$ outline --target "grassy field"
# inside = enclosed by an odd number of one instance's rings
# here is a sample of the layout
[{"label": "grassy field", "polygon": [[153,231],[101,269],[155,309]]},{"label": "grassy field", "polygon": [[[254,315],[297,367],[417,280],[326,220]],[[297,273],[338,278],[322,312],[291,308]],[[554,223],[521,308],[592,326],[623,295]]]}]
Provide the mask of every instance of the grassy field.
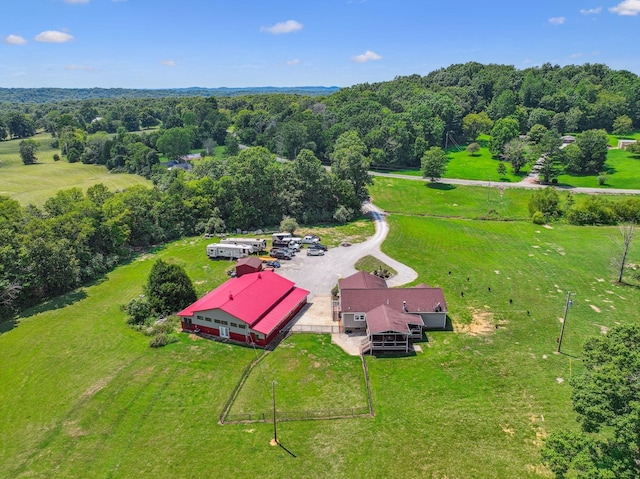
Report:
[{"label": "grassy field", "polygon": [[[637,322],[640,288],[615,285],[610,264],[616,228],[557,226],[547,228],[524,221],[474,221],[488,207],[486,189],[435,190],[410,181],[387,183],[387,178],[371,190],[378,205],[390,211],[390,235],[382,250],[417,270],[420,282],[444,288],[454,331],[432,332],[416,356],[368,358],[375,418],[281,423],[278,429],[282,444],[297,457],[270,445],[272,424],[217,425],[218,415],[244,369],[255,356],[254,350],[180,335],[180,341],[159,350],[148,348],[148,338],[127,328],[120,305],[139,295],[155,258],[174,259],[184,264],[201,295],[223,281],[230,262],[206,260],[204,249],[209,240],[197,238],[181,240],[132,260],[97,283],[25,313],[15,327],[0,336],[0,477],[128,478],[132,476],[161,478],[194,477],[387,478],[537,478],[550,476],[540,464],[539,449],[545,435],[560,427],[577,427],[570,408],[568,379],[581,372],[580,352],[583,341],[620,322]],[[348,358],[328,343],[325,336],[295,336],[260,363],[270,372],[252,377],[238,404],[244,408],[260,407],[266,400],[264,376],[278,375],[278,399],[291,408],[303,402],[321,405],[330,397],[337,402],[364,401],[362,377],[355,358]],[[554,354],[567,291],[577,292],[568,317],[562,355]],[[516,218],[527,200],[516,195],[503,207]],[[640,261],[640,245],[636,241],[629,258]],[[452,204],[464,205],[464,214],[448,215],[461,208]]]},{"label": "grassy field", "polygon": [[[507,174],[500,176],[497,172],[498,161],[492,158],[487,147],[488,136],[485,136],[481,142],[483,146],[475,156],[471,156],[466,150],[457,151],[453,148],[448,151],[449,160],[446,171],[443,177],[445,183],[447,178],[455,178],[485,181],[506,182],[519,182],[530,172],[530,165],[526,165],[518,175],[513,175],[511,166],[507,164]],[[605,185],[598,185],[598,175],[586,175],[582,176],[563,174],[557,178],[560,184],[576,187],[597,187],[627,189],[640,189],[640,159],[623,150],[613,149],[608,151],[605,167],[607,178]],[[616,148],[619,139],[640,139],[640,131],[630,135],[624,136],[608,135],[609,145]],[[416,176],[421,176],[421,171],[410,169],[399,169],[391,171],[392,173]]]},{"label": "grassy field", "polygon": [[482,147],[474,156],[470,155],[466,150],[456,151],[450,151],[448,155],[450,159],[445,173],[444,178],[455,178],[479,180],[490,181],[513,182],[519,182],[527,175],[531,165],[524,166],[518,175],[513,175],[511,165],[504,163],[508,172],[503,175],[498,175],[497,168],[500,162],[492,157],[487,147]]},{"label": "grassy field", "polygon": [[139,184],[143,184],[151,186],[151,182],[137,175],[123,174],[112,174],[103,166],[76,163],[70,164],[66,160],[54,161],[52,156],[60,151],[50,147],[51,138],[50,134],[40,133],[33,138],[39,142],[41,146],[37,153],[38,163],[33,165],[24,165],[19,154],[19,140],[0,141],[0,195],[9,196],[24,205],[30,204],[41,205],[50,197],[54,196],[58,190],[78,187],[84,190],[97,183],[102,183],[112,190],[118,190]]},{"label": "grassy field", "polygon": [[377,270],[386,270],[392,275],[396,275],[397,271],[392,268],[385,263],[373,256],[368,255],[363,257],[356,262],[354,266],[356,270],[361,271],[365,271],[371,273]]},{"label": "grassy field", "polygon": [[630,189],[640,189],[640,157],[633,155],[625,150],[615,149],[610,149],[607,154],[607,159],[605,164],[606,182],[603,186],[598,184],[598,175],[587,175],[583,176],[565,175],[560,175],[557,180],[561,184],[565,184],[577,187],[600,187]]},{"label": "grassy field", "polygon": [[235,401],[230,411],[232,415],[243,413],[266,413],[268,417],[272,407],[272,381],[276,381],[278,410],[287,411],[326,410],[330,409],[367,408],[366,390],[360,357],[348,356],[341,348],[332,344],[330,335],[295,334],[284,341],[254,368]]}]

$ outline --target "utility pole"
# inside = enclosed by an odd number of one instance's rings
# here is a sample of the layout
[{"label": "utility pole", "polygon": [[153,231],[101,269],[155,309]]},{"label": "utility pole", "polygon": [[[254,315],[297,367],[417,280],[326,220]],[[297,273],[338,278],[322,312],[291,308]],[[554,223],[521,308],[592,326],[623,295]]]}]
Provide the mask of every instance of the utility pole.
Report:
[{"label": "utility pole", "polygon": [[561,353],[561,348],[565,327],[568,314],[568,309],[572,306],[572,302],[571,297],[572,293],[568,291],[565,307],[564,315],[560,334],[558,341],[557,353]]},{"label": "utility pole", "polygon": [[270,443],[273,447],[274,446],[278,444],[277,433],[276,409],[276,405],[275,386],[276,381],[272,381],[272,388],[273,410],[273,438]]}]

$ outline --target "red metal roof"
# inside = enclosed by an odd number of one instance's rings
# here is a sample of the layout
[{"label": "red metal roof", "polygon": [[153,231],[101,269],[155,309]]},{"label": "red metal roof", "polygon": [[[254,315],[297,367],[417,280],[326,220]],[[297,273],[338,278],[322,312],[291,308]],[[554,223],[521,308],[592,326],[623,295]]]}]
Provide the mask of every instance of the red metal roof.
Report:
[{"label": "red metal roof", "polygon": [[304,291],[305,295],[309,292],[295,287],[294,283],[273,272],[263,271],[264,272],[246,274],[239,278],[230,279],[179,313],[178,316],[193,316],[196,312],[216,309],[220,309],[253,327],[257,322],[274,310],[276,306],[295,290]]},{"label": "red metal roof", "polygon": [[291,292],[260,320],[252,326],[252,329],[268,336],[295,308],[309,293],[308,291],[296,287]]}]

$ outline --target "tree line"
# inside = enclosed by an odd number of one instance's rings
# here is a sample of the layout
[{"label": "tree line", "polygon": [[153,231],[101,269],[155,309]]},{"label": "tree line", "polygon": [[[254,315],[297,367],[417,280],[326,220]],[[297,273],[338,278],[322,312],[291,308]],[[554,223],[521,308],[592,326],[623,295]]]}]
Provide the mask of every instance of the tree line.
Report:
[{"label": "tree line", "polygon": [[[355,130],[365,146],[365,154],[376,167],[420,166],[424,153],[433,147],[446,148],[453,144],[474,142],[480,133],[492,134],[491,152],[496,158],[503,154],[505,145],[516,136],[527,134],[534,139],[550,129],[557,136],[589,130],[603,130],[610,133],[625,134],[640,127],[640,78],[631,72],[611,69],[601,64],[570,65],[562,67],[550,64],[519,70],[511,66],[469,62],[437,70],[425,76],[415,75],[398,77],[392,81],[357,85],[322,96],[276,93],[209,98],[191,97],[97,99],[37,104],[13,104],[1,120],[7,137],[22,138],[29,134],[29,128],[8,126],[8,117],[18,113],[29,116],[35,125],[57,134],[65,127],[80,128],[91,134],[101,131],[115,134],[121,126],[130,132],[160,124],[166,129],[177,127],[198,128],[196,143],[212,138],[221,145],[225,138],[220,132],[224,123],[233,128],[237,140],[245,145],[262,146],[285,158],[294,159],[302,149],[311,150],[322,162],[328,162],[337,139],[344,133]],[[208,99],[218,104],[220,117],[208,118],[211,125],[202,123]],[[584,171],[572,158],[568,164],[576,171]]]},{"label": "tree line", "polygon": [[131,254],[132,249],[165,242],[189,235],[215,233],[277,225],[286,215],[303,223],[328,222],[346,222],[359,212],[360,204],[367,197],[368,163],[362,153],[364,147],[355,134],[347,134],[339,140],[331,173],[326,169],[310,150],[301,151],[297,161],[282,163],[263,147],[244,149],[235,156],[199,160],[192,172],[172,169],[154,177],[155,187],[135,186],[121,192],[112,192],[101,184],[92,186],[85,192],[77,188],[60,191],[40,208],[31,205],[26,207],[7,197],[0,198],[0,316],[8,317],[17,309],[62,294],[104,274]]}]

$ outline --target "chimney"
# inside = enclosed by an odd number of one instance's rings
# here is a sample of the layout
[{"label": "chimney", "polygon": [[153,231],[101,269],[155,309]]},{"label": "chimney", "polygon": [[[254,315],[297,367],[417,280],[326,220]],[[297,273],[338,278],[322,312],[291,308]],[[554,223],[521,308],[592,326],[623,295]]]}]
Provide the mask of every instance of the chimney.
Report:
[{"label": "chimney", "polygon": [[403,310],[404,312],[408,312],[406,305],[406,301],[403,301]]},{"label": "chimney", "polygon": [[262,277],[260,271],[258,274],[258,278],[261,279]]},{"label": "chimney", "polygon": [[233,294],[231,293],[229,293],[229,300],[233,300]]}]

